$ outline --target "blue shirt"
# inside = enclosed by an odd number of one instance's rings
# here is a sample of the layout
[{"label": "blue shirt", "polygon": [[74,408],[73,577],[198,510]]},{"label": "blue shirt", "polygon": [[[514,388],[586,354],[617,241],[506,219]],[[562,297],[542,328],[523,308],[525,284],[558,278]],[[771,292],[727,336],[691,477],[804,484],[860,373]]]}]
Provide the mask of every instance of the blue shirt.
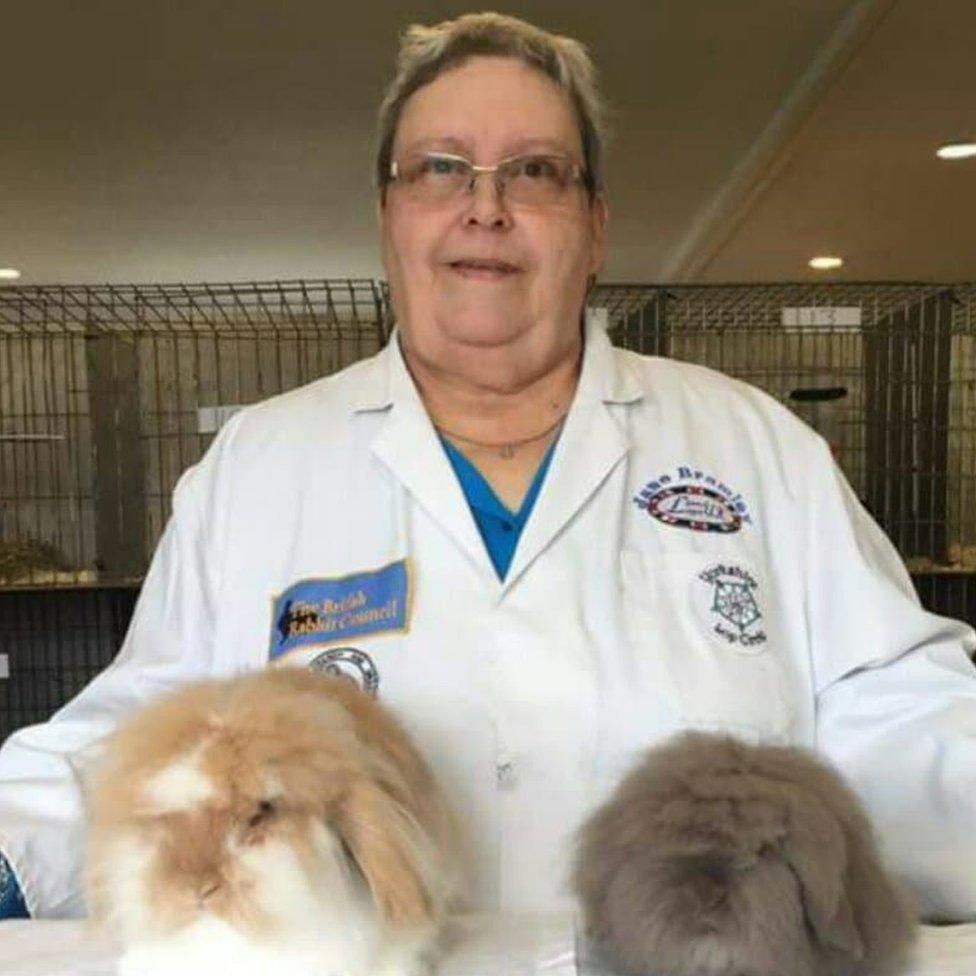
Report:
[{"label": "blue shirt", "polygon": [[19,885],[13,871],[1,852],[0,855],[0,919],[30,918],[30,916]]},{"label": "blue shirt", "polygon": [[512,560],[519,538],[533,508],[550,463],[556,441],[546,452],[518,511],[514,513],[502,503],[488,483],[473,464],[452,444],[445,438],[440,437],[447,456],[456,474],[499,579],[504,579]]}]

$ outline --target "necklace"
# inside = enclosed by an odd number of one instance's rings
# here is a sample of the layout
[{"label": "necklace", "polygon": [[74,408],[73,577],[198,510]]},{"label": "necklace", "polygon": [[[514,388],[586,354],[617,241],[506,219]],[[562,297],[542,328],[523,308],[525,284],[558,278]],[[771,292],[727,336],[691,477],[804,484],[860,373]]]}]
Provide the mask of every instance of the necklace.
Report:
[{"label": "necklace", "polygon": [[518,448],[542,439],[553,432],[565,421],[566,413],[565,411],[556,421],[539,433],[518,440],[496,443],[481,441],[465,436],[435,424],[434,426],[438,433],[459,441],[476,446],[484,450],[497,451],[500,458],[510,459],[514,456]]}]

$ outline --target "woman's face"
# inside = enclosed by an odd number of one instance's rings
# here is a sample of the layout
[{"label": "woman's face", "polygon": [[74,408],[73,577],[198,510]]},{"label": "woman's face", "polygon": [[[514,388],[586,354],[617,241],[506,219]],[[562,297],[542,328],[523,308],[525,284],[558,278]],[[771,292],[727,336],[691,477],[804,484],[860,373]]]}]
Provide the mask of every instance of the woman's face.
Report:
[{"label": "woman's face", "polygon": [[[447,202],[419,202],[393,181],[380,208],[383,258],[403,341],[409,352],[436,367],[450,371],[453,364],[472,357],[514,361],[523,375],[543,370],[578,342],[578,325],[589,276],[598,270],[603,256],[606,213],[601,197],[592,203],[582,183],[573,184],[558,201],[540,207],[514,203],[499,195],[490,174],[477,178],[474,190]],[[492,165],[509,157],[533,152],[562,154],[582,165],[581,141],[571,106],[561,89],[546,76],[513,58],[476,57],[445,73],[412,95],[403,108],[393,146],[394,161],[419,150],[447,152],[463,156],[478,165]]]}]

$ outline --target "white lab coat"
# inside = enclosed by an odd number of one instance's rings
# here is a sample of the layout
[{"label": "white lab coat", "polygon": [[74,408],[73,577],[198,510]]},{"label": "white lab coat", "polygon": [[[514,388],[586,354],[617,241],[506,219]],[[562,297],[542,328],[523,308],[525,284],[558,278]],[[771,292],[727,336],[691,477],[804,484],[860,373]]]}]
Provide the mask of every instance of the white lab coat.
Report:
[{"label": "white lab coat", "polygon": [[16,869],[33,913],[56,917],[78,913],[82,836],[78,778],[94,746],[118,715],[182,681],[263,667],[280,626],[274,601],[300,580],[348,580],[393,565],[406,569],[409,585],[400,620],[366,635],[324,635],[292,649],[285,659],[300,665],[336,646],[365,656],[382,700],[397,711],[430,759],[462,815],[475,849],[474,907],[514,910],[563,907],[572,831],[640,750],[683,727],[730,730],[746,737],[818,747],[850,777],[876,820],[888,856],[921,896],[927,911],[944,917],[976,917],[976,672],[967,656],[976,646],[971,629],[921,610],[900,559],[839,476],[824,442],[766,394],[704,368],[615,350],[598,327],[589,325],[578,390],[542,489],[504,582],[498,580],[459,486],[394,342],[372,360],[240,412],[227,423],[202,461],[183,476],[175,492],[173,517],[161,540],[119,659],[49,723],[19,731],[0,750],[0,846]]}]

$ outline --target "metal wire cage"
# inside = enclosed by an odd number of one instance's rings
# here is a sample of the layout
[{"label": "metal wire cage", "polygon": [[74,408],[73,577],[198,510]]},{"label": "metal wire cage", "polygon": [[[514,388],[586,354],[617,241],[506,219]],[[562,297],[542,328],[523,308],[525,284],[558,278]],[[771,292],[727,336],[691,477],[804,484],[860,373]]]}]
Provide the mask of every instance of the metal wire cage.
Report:
[{"label": "metal wire cage", "polygon": [[[315,379],[376,351],[389,335],[391,320],[384,284],[370,279],[203,285],[0,288],[0,587],[138,583],[168,515],[170,494],[180,472],[200,458],[220,424],[238,407]],[[753,383],[784,402],[825,435],[853,486],[915,571],[976,570],[976,286],[920,284],[666,286],[599,285],[590,296],[591,305],[604,311],[612,340],[630,349],[702,363]]]},{"label": "metal wire cage", "polygon": [[372,280],[325,280],[216,285],[190,285],[0,288],[0,587],[132,584],[141,579],[169,512],[169,497],[180,473],[202,455],[219,426],[239,407],[324,376],[376,351],[386,339],[387,320],[382,289]]}]

